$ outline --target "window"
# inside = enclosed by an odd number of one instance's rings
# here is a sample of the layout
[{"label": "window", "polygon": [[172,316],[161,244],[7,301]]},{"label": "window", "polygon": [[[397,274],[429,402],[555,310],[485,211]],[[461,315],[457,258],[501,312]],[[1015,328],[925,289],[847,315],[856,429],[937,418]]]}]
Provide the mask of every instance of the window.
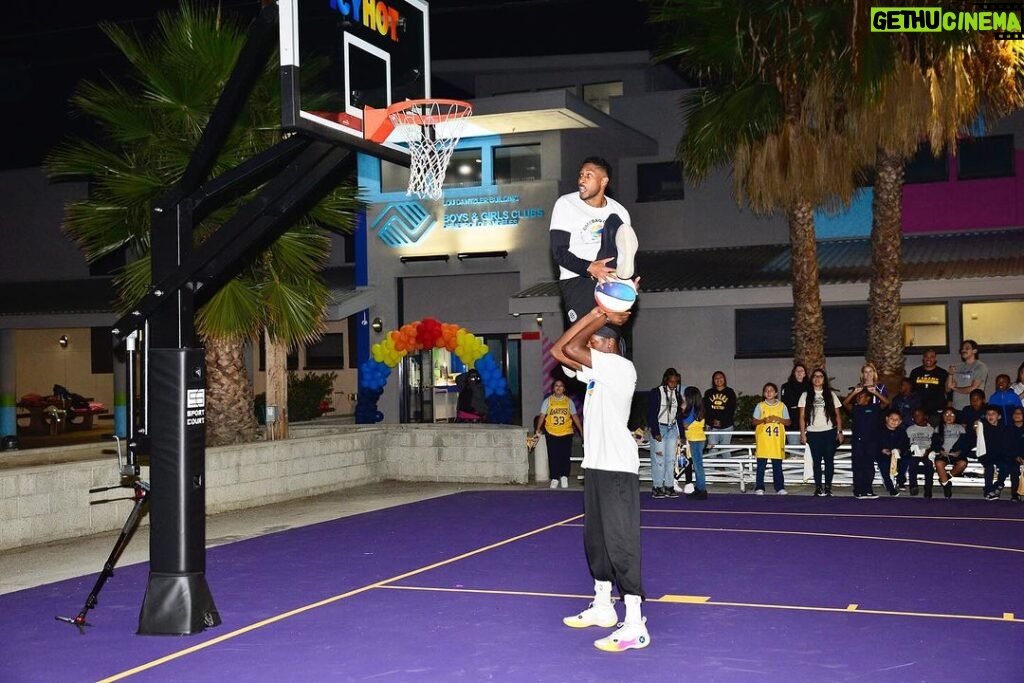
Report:
[{"label": "window", "polygon": [[945,302],[935,304],[911,304],[902,306],[900,318],[903,332],[903,343],[908,353],[922,352],[928,349],[933,349],[940,353],[949,353]]},{"label": "window", "polygon": [[586,103],[598,109],[606,114],[610,114],[610,98],[623,95],[623,83],[619,81],[589,84],[584,84],[583,89],[583,98]]},{"label": "window", "polygon": [[[90,331],[90,342],[91,370],[92,374],[104,374],[113,372],[114,352],[111,328],[107,327],[92,327]],[[122,361],[124,360],[124,353],[118,353]]]},{"label": "window", "polygon": [[[768,309],[736,309],[735,314],[736,342],[736,358],[775,358],[792,356],[792,338],[793,312],[791,308],[772,308]],[[825,356],[863,356],[867,348],[868,309],[866,305],[823,306],[823,314],[826,331]],[[901,307],[901,319],[905,351],[909,353],[920,352],[931,347],[939,352],[948,352],[948,339],[945,303],[932,304],[906,304]],[[1021,309],[1015,312],[1007,310],[1006,314],[1024,316],[1024,302],[1020,302]],[[981,339],[965,334],[969,338]]]},{"label": "window", "polygon": [[305,369],[344,369],[344,333],[328,333],[318,342],[306,347]]},{"label": "window", "polygon": [[381,192],[406,192],[408,188],[410,171],[409,168],[387,161],[381,160]]},{"label": "window", "polygon": [[682,177],[682,170],[678,162],[661,162],[657,163],[638,164],[637,169],[638,202],[654,202],[684,199],[684,187]]},{"label": "window", "polygon": [[477,186],[481,185],[482,171],[481,148],[470,148],[468,149],[456,149],[451,157],[443,186],[444,188]]},{"label": "window", "polygon": [[964,339],[974,339],[985,352],[1016,352],[1024,350],[1024,326],[1020,325],[1024,317],[1024,300],[1011,300],[1013,301],[961,302],[961,327]]},{"label": "window", "polygon": [[966,139],[959,141],[957,158],[958,172],[957,179],[976,179],[1015,176],[1013,135],[1000,135],[987,137]]},{"label": "window", "polygon": [[928,143],[921,143],[914,157],[906,163],[904,183],[909,184],[947,181],[949,177],[948,168],[948,153],[944,150],[938,158],[935,157]]},{"label": "window", "polygon": [[[259,341],[258,358],[258,369],[262,372],[266,371],[266,351],[265,338],[262,334]],[[288,351],[286,358],[286,369],[289,371],[294,371],[298,369],[299,365],[298,349],[293,349]]]},{"label": "window", "polygon": [[538,180],[541,178],[541,157],[539,144],[498,147],[493,149],[494,169],[494,182],[499,184]]}]

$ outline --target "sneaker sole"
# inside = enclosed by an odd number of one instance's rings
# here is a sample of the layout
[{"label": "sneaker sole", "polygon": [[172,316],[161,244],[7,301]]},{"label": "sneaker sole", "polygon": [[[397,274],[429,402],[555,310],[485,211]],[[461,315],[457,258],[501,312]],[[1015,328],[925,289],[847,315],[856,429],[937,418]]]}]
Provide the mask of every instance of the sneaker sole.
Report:
[{"label": "sneaker sole", "polygon": [[594,646],[598,649],[607,652],[623,652],[632,649],[643,649],[650,645],[650,639],[649,634],[644,634],[636,639],[627,641],[611,642],[606,642],[603,638],[594,642]]},{"label": "sneaker sole", "polygon": [[563,622],[567,627],[578,629],[597,626],[603,628],[608,628],[616,626],[619,623],[617,617],[606,623],[604,622],[586,622],[579,620],[575,616],[563,618]]},{"label": "sneaker sole", "polygon": [[638,241],[634,230],[627,224],[622,224],[617,230],[615,239],[617,255],[616,260],[616,275],[623,279],[631,279],[635,272],[635,256],[638,249]]}]

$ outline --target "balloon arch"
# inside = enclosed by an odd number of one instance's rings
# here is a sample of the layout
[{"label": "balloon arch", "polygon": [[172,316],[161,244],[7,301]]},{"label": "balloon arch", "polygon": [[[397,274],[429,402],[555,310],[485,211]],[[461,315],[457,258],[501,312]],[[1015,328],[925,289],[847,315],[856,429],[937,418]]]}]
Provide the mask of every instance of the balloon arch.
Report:
[{"label": "balloon arch", "polygon": [[424,318],[387,333],[384,340],[371,346],[371,356],[360,364],[358,370],[358,395],[355,413],[356,423],[370,424],[382,421],[384,416],[376,407],[392,369],[409,353],[425,349],[444,348],[453,353],[469,368],[475,368],[481,376],[489,412],[488,421],[507,425],[512,419],[512,402],[506,378],[502,374],[501,367],[491,355],[483,339],[473,335],[464,328],[430,318]]}]

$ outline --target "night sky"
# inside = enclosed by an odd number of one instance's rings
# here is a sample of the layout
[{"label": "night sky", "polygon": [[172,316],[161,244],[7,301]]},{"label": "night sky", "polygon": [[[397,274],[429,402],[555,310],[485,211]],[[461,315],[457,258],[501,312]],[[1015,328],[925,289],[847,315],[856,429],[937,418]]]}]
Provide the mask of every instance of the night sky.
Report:
[{"label": "night sky", "polygon": [[[96,26],[99,21],[129,24],[142,34],[153,28],[158,11],[178,7],[178,0],[55,0],[49,3],[30,0],[6,2],[0,37],[0,90],[5,136],[0,168],[14,168],[37,165],[52,146],[67,135],[81,130],[81,123],[70,118],[67,101],[80,79],[120,73],[124,65],[118,53]],[[522,56],[645,49],[651,45],[645,22],[645,4],[640,0],[598,2],[594,0],[435,0],[430,3],[433,59]],[[223,0],[220,5],[227,11],[253,17],[259,8],[259,0]],[[216,4],[210,0],[195,0],[199,5]]]}]

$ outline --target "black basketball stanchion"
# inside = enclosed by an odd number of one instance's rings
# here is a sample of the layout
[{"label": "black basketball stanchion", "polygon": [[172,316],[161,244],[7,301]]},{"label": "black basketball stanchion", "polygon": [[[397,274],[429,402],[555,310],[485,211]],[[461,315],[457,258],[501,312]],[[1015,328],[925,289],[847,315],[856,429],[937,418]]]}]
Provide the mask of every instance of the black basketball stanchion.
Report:
[{"label": "black basketball stanchion", "polygon": [[108,557],[99,576],[87,598],[81,611],[74,617],[56,616],[57,620],[75,625],[83,635],[85,626],[92,626],[86,620],[86,614],[98,604],[98,596],[108,579],[113,576],[115,567],[123,552],[128,545],[148,507],[149,483],[139,478],[139,470],[129,454],[122,459],[121,441],[117,436],[113,436],[117,444],[117,454],[121,483],[116,485],[92,488],[88,492],[96,493],[123,488],[130,488],[134,491],[131,498],[134,504]]}]

